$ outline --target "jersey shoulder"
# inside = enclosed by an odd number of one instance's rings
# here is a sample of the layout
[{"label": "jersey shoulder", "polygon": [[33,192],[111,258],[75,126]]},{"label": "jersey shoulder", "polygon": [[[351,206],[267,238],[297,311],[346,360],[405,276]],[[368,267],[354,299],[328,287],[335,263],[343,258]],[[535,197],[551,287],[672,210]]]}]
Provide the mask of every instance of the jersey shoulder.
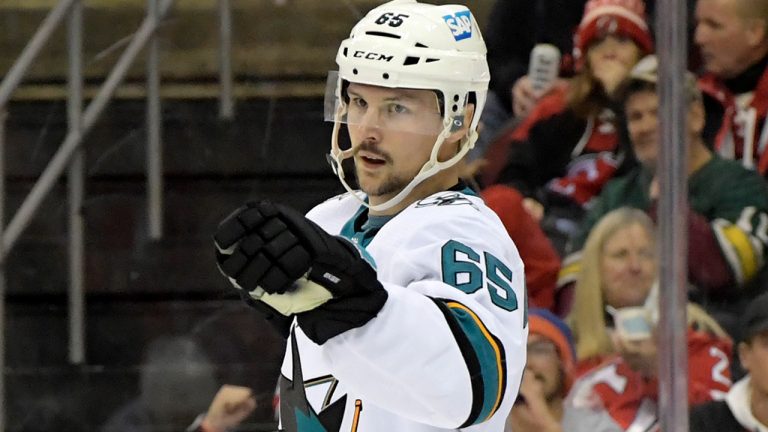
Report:
[{"label": "jersey shoulder", "polygon": [[341,231],[341,227],[363,207],[363,202],[365,195],[361,192],[352,193],[348,192],[330,198],[319,204],[306,213],[306,217],[319,225],[330,233],[335,234]]},{"label": "jersey shoulder", "polygon": [[412,238],[440,240],[445,239],[462,240],[469,243],[475,243],[492,244],[496,247],[505,248],[513,244],[506,230],[497,215],[489,208],[479,196],[468,193],[453,191],[444,191],[434,194],[412,204],[386,224],[387,236],[391,236],[398,241],[407,241]]}]

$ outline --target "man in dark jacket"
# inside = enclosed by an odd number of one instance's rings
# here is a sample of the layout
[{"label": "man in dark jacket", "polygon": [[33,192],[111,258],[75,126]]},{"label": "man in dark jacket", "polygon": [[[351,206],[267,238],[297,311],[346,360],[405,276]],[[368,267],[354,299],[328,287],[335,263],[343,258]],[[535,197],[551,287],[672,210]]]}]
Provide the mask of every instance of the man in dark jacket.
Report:
[{"label": "man in dark jacket", "polygon": [[768,361],[768,292],[755,299],[748,308],[744,316],[743,328],[745,329],[743,341],[737,347],[742,366],[750,373],[732,386],[724,400],[711,402],[692,408],[690,419],[690,432],[724,431],[735,432],[741,431],[760,432],[768,432],[768,369],[765,365]]}]

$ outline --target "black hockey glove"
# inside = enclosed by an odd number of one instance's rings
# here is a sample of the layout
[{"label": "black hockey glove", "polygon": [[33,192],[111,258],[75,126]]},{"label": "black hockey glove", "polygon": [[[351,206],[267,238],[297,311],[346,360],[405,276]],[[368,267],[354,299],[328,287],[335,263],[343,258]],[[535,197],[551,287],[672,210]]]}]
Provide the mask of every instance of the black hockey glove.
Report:
[{"label": "black hockey glove", "polygon": [[265,303],[285,316],[297,315],[299,324],[307,335],[318,344],[338,334],[363,325],[376,315],[386,300],[387,294],[377,279],[375,270],[362,257],[358,248],[345,239],[331,235],[296,211],[284,206],[266,201],[248,203],[234,212],[221,223],[214,237],[219,270],[238,288],[248,293],[249,298]]}]

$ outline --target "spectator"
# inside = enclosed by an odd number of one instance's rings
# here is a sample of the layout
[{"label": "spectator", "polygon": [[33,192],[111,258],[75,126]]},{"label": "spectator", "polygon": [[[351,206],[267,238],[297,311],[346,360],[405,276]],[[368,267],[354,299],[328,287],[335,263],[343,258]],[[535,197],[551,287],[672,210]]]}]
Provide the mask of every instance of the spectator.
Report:
[{"label": "spectator", "polygon": [[[555,291],[561,264],[560,257],[536,220],[522,206],[523,197],[516,190],[497,185],[481,190],[480,195],[486,205],[494,211],[500,219],[509,236],[517,247],[521,258],[525,264],[525,280],[529,304],[533,306],[555,311]],[[463,163],[461,178],[476,191],[480,190],[474,177],[479,160],[469,162],[465,159]]]},{"label": "spectator", "polygon": [[124,406],[109,418],[102,428],[102,432],[146,432],[183,429],[190,419],[206,409],[216,390],[215,367],[194,339],[184,336],[158,337],[147,348],[140,375],[140,394],[138,398]]},{"label": "spectator", "polygon": [[[564,403],[563,430],[586,431],[652,430],[657,421],[657,346],[655,324],[658,314],[657,295],[651,287],[656,276],[656,264],[653,223],[643,211],[630,208],[621,208],[608,213],[597,225],[589,237],[585,251],[585,267],[576,290],[576,303],[570,319],[576,340],[581,375]],[[699,307],[688,304],[689,329],[687,333],[689,372],[689,402],[694,403],[704,402],[721,396],[729,388],[731,343],[723,329]],[[624,331],[622,326],[615,330],[614,322],[622,323],[621,316],[631,312],[642,319],[647,332],[641,335]],[[597,366],[585,373],[587,366]]]},{"label": "spectator", "polygon": [[82,432],[88,430],[86,423],[75,414],[76,410],[67,403],[75,398],[70,394],[40,395],[38,393],[36,402],[31,406],[27,407],[27,412],[21,419],[20,426],[16,429],[10,426],[9,430],[15,430],[19,432]]},{"label": "spectator", "polygon": [[[571,53],[573,44],[573,33],[580,19],[586,0],[496,0],[488,17],[488,22],[484,33],[488,49],[488,59],[491,75],[488,98],[481,120],[483,127],[475,147],[470,153],[470,158],[475,159],[482,156],[489,143],[513,116],[524,116],[535,103],[530,81],[527,77],[530,53],[536,44],[547,43],[557,47],[561,53]],[[563,72],[567,75],[572,74],[572,62],[569,54],[563,60]]]},{"label": "spectator", "polygon": [[[518,120],[527,115],[541,95],[535,95],[528,74],[530,53],[536,44],[546,43],[554,46],[564,53],[560,70],[561,76],[568,77],[573,76],[573,33],[578,25],[586,0],[497,0],[490,12],[487,27],[485,31],[491,77],[489,96],[482,118],[483,132],[475,148],[470,154],[472,159],[479,157],[503,125],[511,119]],[[695,22],[694,18],[695,0],[687,0],[689,41],[691,41],[689,65],[695,70],[700,63],[693,41]],[[656,0],[646,0],[648,17],[655,16]],[[653,20],[648,24],[653,27]]]},{"label": "spectator", "polygon": [[615,173],[625,157],[625,152],[619,144],[616,115],[612,109],[612,99],[616,88],[642,56],[652,51],[652,40],[645,19],[645,8],[642,0],[591,0],[585,6],[584,15],[575,36],[575,58],[578,72],[567,87],[556,87],[542,98],[530,114],[519,126],[508,129],[491,145],[486,154],[488,161],[482,172],[481,183],[485,186],[499,183],[513,187],[525,196],[525,207],[537,218],[559,252],[563,252],[565,241],[581,220],[584,208]]},{"label": "spectator", "polygon": [[[608,310],[639,306],[655,302],[655,296],[650,296],[654,282],[658,275],[656,248],[656,232],[652,221],[648,215],[639,209],[624,207],[609,212],[597,223],[587,239],[583,254],[583,268],[576,285],[573,309],[568,318],[576,343],[577,364],[576,375],[580,376],[614,356],[615,348],[609,330],[613,323],[613,319]],[[689,325],[693,328],[716,328],[697,306],[689,305]]]},{"label": "spectator", "polygon": [[533,306],[555,311],[555,291],[561,264],[560,257],[535,219],[522,206],[523,196],[515,190],[498,185],[494,185],[482,191],[481,195],[487,206],[496,212],[510,237],[518,248],[521,258],[525,264],[525,278],[529,303]]},{"label": "spectator", "polygon": [[[689,106],[686,125],[688,145],[688,246],[689,280],[694,286],[691,295],[735,337],[738,333],[737,317],[754,294],[752,290],[745,288],[763,267],[768,237],[768,192],[764,180],[754,172],[744,168],[737,163],[717,157],[706,145],[701,134],[704,123],[704,110],[694,76],[687,74],[686,89]],[[641,165],[625,176],[612,180],[605,188],[590,210],[578,234],[572,238],[571,248],[574,252],[565,259],[558,284],[562,287],[573,281],[578,273],[581,249],[585,239],[594,224],[609,211],[626,205],[645,210],[655,219],[658,184],[655,169],[659,149],[658,120],[656,115],[659,104],[656,92],[657,62],[655,57],[648,57],[634,69],[624,89],[624,106],[629,134],[634,152]]]},{"label": "spectator", "polygon": [[699,81],[704,93],[707,111],[707,138],[713,138],[716,151],[725,158],[740,160],[744,167],[756,170],[764,176],[768,173],[768,124],[765,119],[768,108],[768,33],[766,27],[768,23],[768,0],[698,0],[696,11],[697,23],[695,41],[700,49],[705,72]]},{"label": "spectator", "polygon": [[187,432],[225,432],[237,426],[255,410],[256,406],[256,401],[252,392],[249,388],[245,387],[225,384],[219,389],[211,403],[206,413],[200,415],[191,426],[187,428]]},{"label": "spectator", "polygon": [[[625,339],[617,333],[612,334],[618,355],[577,380],[564,404],[563,429],[572,432],[642,431],[658,430],[658,382],[656,370],[657,361],[658,336],[653,322],[649,320],[647,324],[651,329],[648,337],[637,339]],[[689,328],[687,335],[689,375],[688,380],[688,404],[702,403],[721,397],[730,385],[729,363],[731,344],[724,332],[703,310],[693,307],[688,310],[698,315],[701,321],[709,323],[712,327]]]},{"label": "spectator", "polygon": [[763,294],[750,304],[744,316],[744,336],[738,347],[738,351],[742,366],[750,373],[732,386],[724,400],[714,401],[695,407],[691,410],[690,432],[727,431],[731,432],[746,431],[764,432],[768,431],[768,370],[765,366],[768,361],[768,294]]},{"label": "spectator", "polygon": [[616,308],[641,305],[649,293],[652,285],[657,276],[657,262],[655,252],[655,230],[649,217],[641,211],[629,208],[621,208],[606,214],[591,232],[583,252],[583,268],[576,283],[573,307],[568,321],[575,336],[579,375],[600,364],[615,352],[607,330],[606,305]]},{"label": "spectator", "polygon": [[559,432],[563,409],[563,402],[573,382],[575,362],[575,353],[571,331],[564,322],[547,310],[532,308],[529,312],[529,334],[527,347],[527,362],[518,399],[512,409],[507,421],[506,430],[516,432]]}]

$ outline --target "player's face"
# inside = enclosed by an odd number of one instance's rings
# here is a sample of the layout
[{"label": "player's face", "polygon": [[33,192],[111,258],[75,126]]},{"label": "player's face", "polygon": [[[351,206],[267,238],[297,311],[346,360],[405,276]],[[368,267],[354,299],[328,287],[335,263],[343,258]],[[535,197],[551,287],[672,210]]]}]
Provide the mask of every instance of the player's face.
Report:
[{"label": "player's face", "polygon": [[[356,174],[359,186],[369,197],[371,204],[382,203],[392,198],[412,180],[428,159],[442,125],[435,93],[427,90],[394,89],[351,83],[348,88],[349,101],[348,116],[348,129],[352,145],[355,149],[354,156]],[[440,160],[446,159],[452,155],[447,145],[442,147]]]},{"label": "player's face", "polygon": [[757,45],[752,42],[754,38],[750,33],[750,21],[741,17],[739,13],[737,2],[742,0],[698,0],[695,13],[697,24],[695,32],[695,41],[700,50],[705,69],[709,72],[723,78],[732,78],[744,71],[749,65]]},{"label": "player's face", "polygon": [[627,124],[627,128],[634,152],[639,162],[644,166],[655,172],[659,150],[658,115],[659,99],[656,93],[651,91],[640,91],[632,94],[628,97],[625,103],[625,112]]},{"label": "player's face", "polygon": [[749,344],[743,343],[739,344],[739,352],[741,363],[751,376],[753,391],[762,395],[761,400],[768,398],[768,368],[764,365],[768,364],[768,331],[764,331],[754,336]]},{"label": "player's face", "polygon": [[603,294],[606,304],[616,308],[641,305],[645,300],[656,276],[656,265],[654,245],[648,232],[640,224],[634,224],[618,230],[604,242],[600,258],[600,266]]},{"label": "player's face", "polygon": [[562,365],[556,345],[549,339],[535,333],[531,333],[528,338],[527,349],[527,356],[526,373],[532,373],[535,379],[541,383],[545,399],[550,401],[557,397],[561,396],[563,382],[562,377]]}]

